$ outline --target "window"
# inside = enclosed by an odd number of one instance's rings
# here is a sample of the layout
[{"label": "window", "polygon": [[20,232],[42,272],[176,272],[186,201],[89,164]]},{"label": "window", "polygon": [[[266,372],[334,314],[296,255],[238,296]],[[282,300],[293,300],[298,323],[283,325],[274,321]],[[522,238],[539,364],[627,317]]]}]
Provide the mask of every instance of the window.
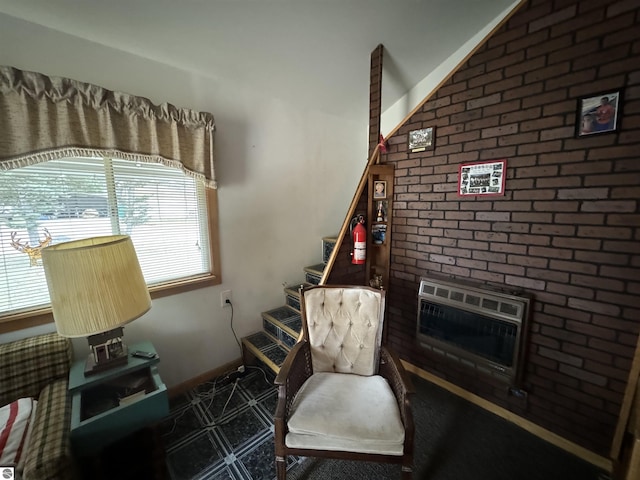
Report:
[{"label": "window", "polygon": [[38,247],[92,236],[118,234],[131,235],[147,283],[152,291],[203,282],[216,284],[217,242],[216,214],[215,191],[206,190],[202,183],[176,169],[153,163],[139,163],[115,159],[67,158],[0,172],[0,318],[23,314],[48,307],[49,297]]}]

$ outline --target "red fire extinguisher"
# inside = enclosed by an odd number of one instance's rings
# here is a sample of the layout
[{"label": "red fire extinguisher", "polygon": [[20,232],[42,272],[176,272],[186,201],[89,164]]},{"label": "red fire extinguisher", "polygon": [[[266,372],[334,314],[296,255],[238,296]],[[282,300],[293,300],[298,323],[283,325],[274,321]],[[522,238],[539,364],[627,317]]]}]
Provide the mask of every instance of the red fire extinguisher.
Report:
[{"label": "red fire extinguisher", "polygon": [[365,221],[363,215],[358,215],[353,218],[350,225],[353,243],[353,251],[351,252],[352,260],[352,264],[364,264],[366,259],[366,230],[364,226]]}]

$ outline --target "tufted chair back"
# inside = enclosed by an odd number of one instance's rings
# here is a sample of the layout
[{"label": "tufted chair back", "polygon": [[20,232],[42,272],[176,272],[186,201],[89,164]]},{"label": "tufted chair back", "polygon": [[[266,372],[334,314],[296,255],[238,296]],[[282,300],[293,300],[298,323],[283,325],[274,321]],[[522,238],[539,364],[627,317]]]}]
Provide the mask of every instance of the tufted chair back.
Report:
[{"label": "tufted chair back", "polygon": [[348,373],[369,376],[377,374],[382,336],[385,298],[384,291],[374,289],[370,287],[332,286],[314,286],[302,290],[301,310],[305,333],[309,342],[314,373],[323,372]]}]

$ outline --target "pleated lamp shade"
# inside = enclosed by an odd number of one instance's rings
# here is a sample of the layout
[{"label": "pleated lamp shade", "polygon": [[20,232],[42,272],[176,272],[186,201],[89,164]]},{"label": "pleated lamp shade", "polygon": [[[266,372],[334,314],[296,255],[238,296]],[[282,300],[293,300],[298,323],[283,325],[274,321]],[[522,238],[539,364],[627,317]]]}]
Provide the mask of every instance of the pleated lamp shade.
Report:
[{"label": "pleated lamp shade", "polygon": [[43,265],[50,295],[54,319],[58,333],[66,337],[82,337],[105,332],[124,325],[146,313],[151,308],[151,299],[130,237],[125,235],[116,235],[90,238],[62,243],[47,247],[42,250]]}]

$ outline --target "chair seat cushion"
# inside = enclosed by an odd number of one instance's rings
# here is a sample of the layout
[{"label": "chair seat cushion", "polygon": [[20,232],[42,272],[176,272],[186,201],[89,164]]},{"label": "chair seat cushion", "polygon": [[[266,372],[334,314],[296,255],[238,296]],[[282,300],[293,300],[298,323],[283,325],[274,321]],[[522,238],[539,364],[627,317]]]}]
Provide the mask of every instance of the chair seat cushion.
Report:
[{"label": "chair seat cushion", "polygon": [[370,376],[323,372],[314,374],[303,384],[293,402],[288,423],[289,432],[286,437],[285,442],[288,447],[293,448],[340,451],[393,455],[403,455],[404,430],[397,402],[392,389],[384,378],[378,375]]}]

